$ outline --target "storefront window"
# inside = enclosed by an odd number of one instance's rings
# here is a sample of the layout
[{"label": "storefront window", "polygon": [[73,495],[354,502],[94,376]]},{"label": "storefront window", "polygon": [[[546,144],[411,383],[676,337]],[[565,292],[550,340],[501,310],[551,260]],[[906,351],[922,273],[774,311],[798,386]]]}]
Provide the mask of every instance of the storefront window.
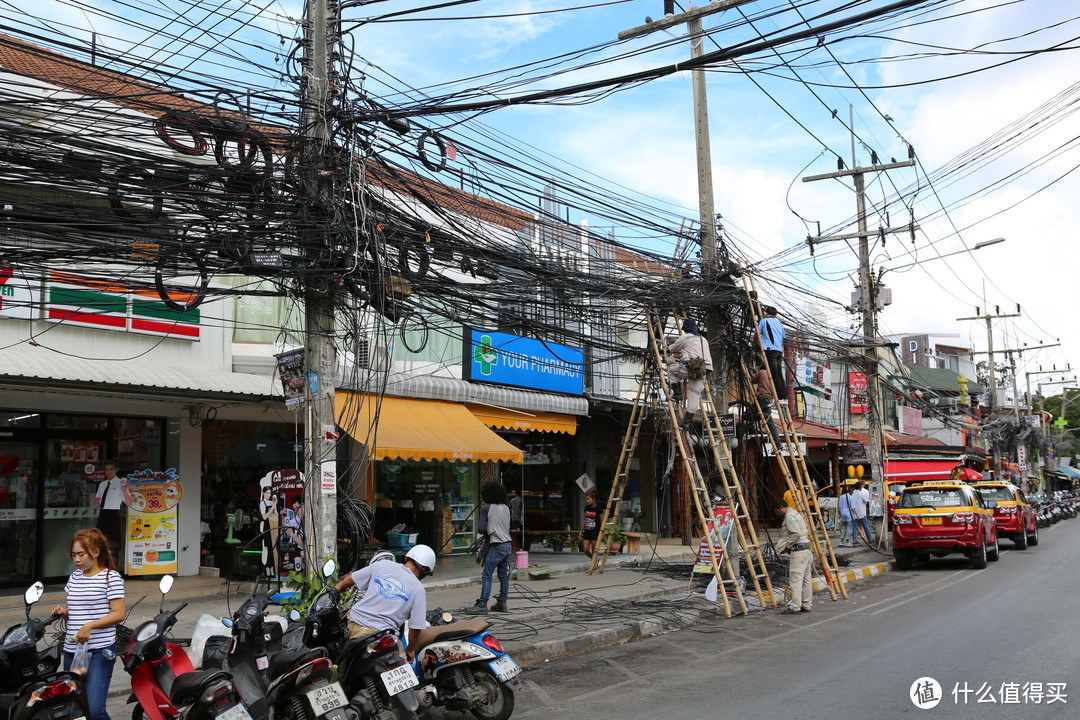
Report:
[{"label": "storefront window", "polygon": [[47,417],[47,428],[54,429],[86,430],[95,431],[104,431],[108,429],[108,418],[104,416],[48,414]]},{"label": "storefront window", "polygon": [[27,442],[0,442],[0,545],[9,551],[0,554],[0,582],[9,583],[34,579],[33,562],[38,514],[37,509],[37,487],[38,469],[36,444]]},{"label": "storefront window", "polygon": [[439,553],[467,549],[475,539],[478,467],[478,463],[382,461],[376,465],[376,492],[374,534],[377,541],[386,542],[388,533],[396,528],[417,533],[417,543],[428,544]]},{"label": "storefront window", "polygon": [[501,436],[523,449],[523,464],[510,466],[504,472],[502,480],[510,495],[521,494],[524,500],[523,507],[525,530],[530,532],[561,531],[580,528],[580,521],[575,518],[574,486],[570,474],[570,437],[551,433],[530,433],[524,436],[513,437],[508,433]]}]

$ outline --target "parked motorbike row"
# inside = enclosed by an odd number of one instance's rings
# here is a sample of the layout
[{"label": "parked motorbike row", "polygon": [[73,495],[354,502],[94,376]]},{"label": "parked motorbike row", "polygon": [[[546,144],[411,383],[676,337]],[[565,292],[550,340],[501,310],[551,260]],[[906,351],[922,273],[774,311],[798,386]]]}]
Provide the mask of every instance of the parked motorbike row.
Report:
[{"label": "parked motorbike row", "polygon": [[1034,505],[1037,521],[1040,527],[1044,528],[1056,523],[1063,519],[1070,518],[1075,518],[1080,510],[1080,498],[1075,493],[1066,491],[1057,491],[1048,499]]},{"label": "parked motorbike row", "polygon": [[[125,669],[132,675],[133,700],[138,703],[132,720],[411,720],[434,705],[471,712],[480,720],[508,720],[514,708],[514,693],[520,686],[519,669],[483,621],[443,624],[422,631],[412,665],[407,661],[395,632],[383,631],[361,638],[349,638],[339,607],[340,593],[327,581],[303,619],[293,610],[290,627],[283,632],[279,623],[265,619],[271,596],[256,592],[228,619],[222,619],[232,634],[217,653],[217,643],[207,642],[200,670],[195,670],[185,651],[166,638],[185,602],[136,628],[123,655]],[[324,578],[328,580],[336,569],[332,560],[322,567]],[[172,578],[162,578],[162,606]]]}]

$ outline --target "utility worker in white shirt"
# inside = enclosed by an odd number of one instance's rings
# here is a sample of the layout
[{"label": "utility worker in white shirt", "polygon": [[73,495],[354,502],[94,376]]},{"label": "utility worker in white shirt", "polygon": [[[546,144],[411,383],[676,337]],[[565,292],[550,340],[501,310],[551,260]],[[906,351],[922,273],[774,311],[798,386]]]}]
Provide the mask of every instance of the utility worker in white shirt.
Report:
[{"label": "utility worker in white shirt", "polygon": [[778,552],[789,554],[789,566],[788,583],[791,589],[791,598],[789,604],[780,611],[784,614],[810,613],[812,604],[812,578],[813,556],[810,545],[807,525],[802,515],[780,498],[773,503],[778,514],[783,514],[784,518],[777,547]]}]

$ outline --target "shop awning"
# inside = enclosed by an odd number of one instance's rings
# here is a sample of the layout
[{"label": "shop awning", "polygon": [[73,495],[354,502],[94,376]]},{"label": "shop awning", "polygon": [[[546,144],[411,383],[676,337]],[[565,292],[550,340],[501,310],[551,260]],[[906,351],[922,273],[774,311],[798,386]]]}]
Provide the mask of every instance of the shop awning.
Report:
[{"label": "shop awning", "polygon": [[339,426],[352,437],[368,447],[374,459],[388,459],[442,461],[500,461],[521,463],[523,452],[501,438],[482,423],[463,404],[437,401],[412,399],[345,392],[337,392],[335,398],[335,415]]},{"label": "shop awning", "polygon": [[555,413],[518,411],[491,405],[468,404],[468,410],[481,422],[490,428],[523,431],[533,431],[570,434],[576,434],[577,420],[574,416]]},{"label": "shop awning", "polygon": [[956,460],[896,459],[887,461],[885,468],[885,474],[888,481],[909,482],[931,480],[949,480],[953,469],[960,463]]},{"label": "shop awning", "polygon": [[1073,480],[1080,480],[1080,471],[1069,466],[1058,466],[1054,472],[1058,473]]}]

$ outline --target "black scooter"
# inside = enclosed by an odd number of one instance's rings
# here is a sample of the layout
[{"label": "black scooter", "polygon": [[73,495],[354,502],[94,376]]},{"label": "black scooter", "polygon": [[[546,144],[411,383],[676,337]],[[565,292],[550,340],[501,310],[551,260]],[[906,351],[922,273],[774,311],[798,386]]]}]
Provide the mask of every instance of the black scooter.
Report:
[{"label": "black scooter", "polygon": [[55,645],[39,653],[36,647],[49,626],[63,616],[51,615],[46,621],[30,618],[30,608],[45,594],[42,582],[36,582],[24,592],[26,622],[8,628],[0,642],[0,717],[10,720],[51,720],[55,718],[83,719],[89,715],[88,700],[80,676],[72,672],[59,671],[61,646]]}]

